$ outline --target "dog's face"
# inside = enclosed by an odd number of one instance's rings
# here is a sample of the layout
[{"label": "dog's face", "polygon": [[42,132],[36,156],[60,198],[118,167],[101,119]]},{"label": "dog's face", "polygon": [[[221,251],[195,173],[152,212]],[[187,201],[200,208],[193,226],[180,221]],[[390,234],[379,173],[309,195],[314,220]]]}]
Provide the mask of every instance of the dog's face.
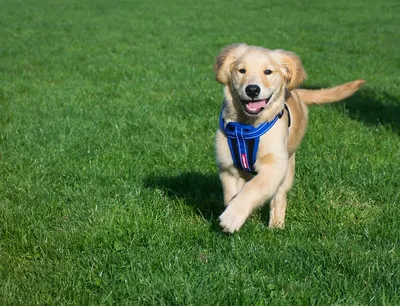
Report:
[{"label": "dog's face", "polygon": [[278,103],[285,94],[285,89],[291,90],[301,84],[307,76],[302,66],[299,58],[293,53],[282,50],[270,50],[260,47],[248,46],[244,44],[237,44],[226,47],[217,58],[215,66],[216,76],[217,81],[225,85],[229,88],[234,103],[236,103],[237,108],[242,110],[245,115],[253,117],[260,116],[265,110],[270,108],[274,103]]}]

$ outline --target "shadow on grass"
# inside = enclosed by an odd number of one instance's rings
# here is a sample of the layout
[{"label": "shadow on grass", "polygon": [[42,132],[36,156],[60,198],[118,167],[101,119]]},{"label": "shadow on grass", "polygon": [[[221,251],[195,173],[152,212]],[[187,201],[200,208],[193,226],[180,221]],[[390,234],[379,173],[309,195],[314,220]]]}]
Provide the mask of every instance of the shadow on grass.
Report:
[{"label": "shadow on grass", "polygon": [[187,172],[174,176],[148,177],[145,181],[145,186],[149,188],[157,188],[163,190],[169,197],[174,198],[182,199],[184,203],[193,209],[195,213],[200,215],[205,219],[212,222],[212,228],[216,230],[220,231],[217,218],[223,212],[223,199],[222,188],[217,174],[205,174],[193,172]]},{"label": "shadow on grass", "polygon": [[[348,115],[351,119],[360,121],[369,126],[378,126],[382,125],[390,129],[397,134],[400,135],[400,102],[398,98],[384,91],[374,90],[367,88],[363,88],[344,101],[332,104],[329,106],[341,113]],[[318,89],[328,86],[310,86],[305,89]]]}]

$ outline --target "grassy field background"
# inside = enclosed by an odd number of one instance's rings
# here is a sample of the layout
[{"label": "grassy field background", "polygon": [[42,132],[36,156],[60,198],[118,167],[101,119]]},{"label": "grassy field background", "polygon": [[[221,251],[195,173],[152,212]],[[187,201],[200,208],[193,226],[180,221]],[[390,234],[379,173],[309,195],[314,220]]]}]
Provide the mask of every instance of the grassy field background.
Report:
[{"label": "grassy field background", "polygon": [[[258,305],[275,304],[400,305],[400,210],[399,205],[400,69],[398,1],[279,1],[104,1],[6,1],[2,0],[0,14],[0,305],[122,304],[189,305]],[[215,165],[213,140],[222,98],[222,88],[215,82],[212,67],[214,59],[222,47],[235,41],[294,51],[301,57],[309,76],[305,87],[331,86],[362,77],[369,83],[353,97],[336,105],[311,107],[308,133],[298,153],[295,185],[290,193],[286,229],[270,231],[267,227],[265,209],[255,213],[238,234],[228,235],[221,233],[216,219],[222,210],[222,194]]]}]

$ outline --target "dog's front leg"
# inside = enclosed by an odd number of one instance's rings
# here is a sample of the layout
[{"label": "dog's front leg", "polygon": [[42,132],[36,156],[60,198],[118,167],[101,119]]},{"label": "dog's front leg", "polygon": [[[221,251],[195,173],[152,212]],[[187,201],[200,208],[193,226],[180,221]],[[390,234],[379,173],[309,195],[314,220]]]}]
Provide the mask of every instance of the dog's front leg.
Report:
[{"label": "dog's front leg", "polygon": [[237,170],[233,169],[233,167],[230,169],[221,171],[219,175],[223,189],[224,199],[224,206],[228,206],[231,201],[238,193],[242,188],[246,182],[245,179],[240,176]]},{"label": "dog's front leg", "polygon": [[281,184],[287,172],[288,162],[285,160],[278,163],[263,165],[257,175],[243,186],[239,193],[231,200],[228,206],[219,218],[220,220],[220,224],[224,231],[232,233],[235,231],[239,230],[253,210],[257,207],[262,205],[274,195]]}]

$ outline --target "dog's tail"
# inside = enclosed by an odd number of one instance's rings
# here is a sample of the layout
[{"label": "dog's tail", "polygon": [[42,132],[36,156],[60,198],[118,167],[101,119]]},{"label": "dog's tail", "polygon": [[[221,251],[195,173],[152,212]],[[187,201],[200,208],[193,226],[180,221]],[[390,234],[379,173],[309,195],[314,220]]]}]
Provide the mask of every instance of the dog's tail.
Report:
[{"label": "dog's tail", "polygon": [[364,80],[358,80],[350,82],[335,87],[329,88],[312,90],[304,89],[297,89],[295,90],[299,96],[302,101],[307,104],[322,104],[340,101],[354,94],[365,82]]}]

